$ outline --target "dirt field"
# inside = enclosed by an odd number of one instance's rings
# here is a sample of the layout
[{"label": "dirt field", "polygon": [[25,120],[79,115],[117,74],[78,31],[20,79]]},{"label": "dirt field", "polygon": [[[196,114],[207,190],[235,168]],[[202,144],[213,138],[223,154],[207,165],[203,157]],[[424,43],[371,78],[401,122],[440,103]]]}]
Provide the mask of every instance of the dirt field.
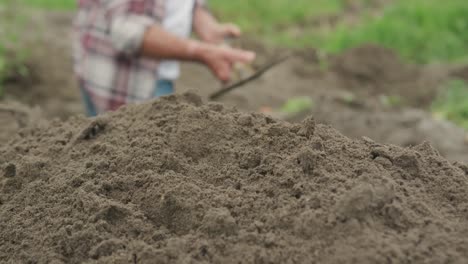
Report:
[{"label": "dirt field", "polygon": [[[416,145],[428,140],[443,154],[451,160],[468,161],[465,131],[445,121],[434,120],[430,114],[425,111],[440,88],[442,82],[452,75],[466,76],[466,67],[454,68],[441,65],[420,66],[410,65],[401,61],[394,52],[377,46],[367,45],[326,60],[329,66],[328,70],[324,70],[314,50],[299,51],[288,61],[266,74],[263,78],[227,95],[219,101],[243,111],[256,111],[265,106],[274,108],[280,106],[289,98],[297,96],[308,96],[314,100],[315,106],[311,113],[318,122],[329,124],[348,136],[355,138],[365,136],[381,142],[404,146]],[[9,89],[9,100],[19,101],[27,105],[39,105],[45,117],[59,117],[63,119],[83,111],[72,72],[69,28],[71,24],[71,15],[60,13],[55,14],[49,13],[46,19],[40,15],[34,18],[38,27],[38,36],[30,36],[38,49],[32,49],[32,60],[33,78],[22,83],[13,83]],[[178,92],[191,90],[205,97],[216,90],[221,86],[206,69],[196,65],[185,65],[182,78],[178,84]],[[259,52],[260,63],[281,52],[248,39],[240,44],[245,47],[250,47]],[[398,96],[402,101],[397,105],[383,105],[381,101],[382,96]],[[306,113],[289,121],[299,121],[308,114]],[[51,49],[56,56],[49,56]],[[56,35],[65,36],[61,38],[52,37]],[[351,103],[347,98],[354,98]]]},{"label": "dirt field", "polygon": [[14,78],[14,81],[6,84],[6,101],[20,102],[26,105],[40,107],[45,117],[52,118],[58,117],[63,119],[84,111],[80,99],[73,72],[71,46],[72,42],[71,35],[72,14],[68,13],[59,13],[47,12],[46,14],[33,12],[29,17],[31,20],[31,31],[23,35],[27,47],[30,58],[28,62],[31,74],[28,78]]},{"label": "dirt field", "polygon": [[[329,124],[349,137],[358,138],[365,136],[378,141],[403,146],[410,146],[429,141],[445,156],[452,160],[468,161],[468,152],[465,131],[446,121],[435,120],[427,110],[443,83],[460,70],[440,65],[433,65],[422,67],[403,63],[392,51],[372,45],[368,45],[350,51],[345,54],[330,59],[330,70],[322,70],[313,50],[300,52],[287,62],[271,71],[262,79],[233,92],[219,101],[243,110],[256,111],[266,106],[278,108],[289,98],[300,96],[309,96],[316,102],[313,110],[290,119],[287,121],[299,121],[311,114],[319,122]],[[185,69],[185,74],[179,84],[183,91],[192,90],[205,96],[217,90],[220,86],[205,69],[188,64]],[[381,102],[382,96],[399,96],[402,101],[399,105],[386,105]],[[345,98],[354,98],[351,102]]]},{"label": "dirt field", "polygon": [[136,106],[126,107],[115,113],[93,120],[73,118],[66,122],[52,121],[24,130],[7,145],[0,148],[0,239],[0,262],[103,263],[376,263],[391,261],[398,263],[463,263],[468,259],[467,198],[467,165],[452,164],[443,158],[428,143],[407,149],[377,143],[369,139],[351,140],[329,127],[307,119],[299,124],[291,124],[259,114],[246,114],[227,108],[220,104],[202,104],[201,99],[193,93]]}]

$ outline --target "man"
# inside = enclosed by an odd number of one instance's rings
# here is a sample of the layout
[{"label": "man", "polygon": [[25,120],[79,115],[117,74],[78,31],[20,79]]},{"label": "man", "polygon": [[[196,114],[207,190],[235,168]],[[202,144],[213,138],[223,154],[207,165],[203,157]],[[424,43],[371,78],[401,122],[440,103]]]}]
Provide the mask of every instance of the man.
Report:
[{"label": "man", "polygon": [[[106,111],[114,110],[128,103],[138,102],[173,93],[173,82],[179,75],[179,64],[175,61],[192,61],[202,63],[211,69],[215,76],[224,82],[229,81],[234,63],[250,63],[255,59],[255,53],[221,46],[225,38],[240,35],[240,30],[233,24],[219,24],[207,10],[203,0],[78,0],[79,9],[75,23],[76,36],[74,56],[76,72],[88,115],[93,116]],[[201,41],[188,39],[193,28]]]}]

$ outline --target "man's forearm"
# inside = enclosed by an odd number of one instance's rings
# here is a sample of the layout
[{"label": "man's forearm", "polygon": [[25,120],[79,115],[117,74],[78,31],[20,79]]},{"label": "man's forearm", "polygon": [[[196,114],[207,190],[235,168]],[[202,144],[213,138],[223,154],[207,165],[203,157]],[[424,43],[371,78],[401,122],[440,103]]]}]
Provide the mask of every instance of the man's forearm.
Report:
[{"label": "man's forearm", "polygon": [[227,38],[236,37],[240,37],[241,33],[240,29],[236,25],[229,23],[224,23],[226,24],[219,23],[216,19],[209,11],[202,7],[196,7],[194,13],[194,30],[197,35],[202,41],[210,43],[219,45],[224,43]]},{"label": "man's forearm", "polygon": [[194,11],[194,20],[193,18],[194,30],[197,35],[200,35],[203,31],[204,28],[216,26],[218,23],[214,16],[205,8],[201,6],[196,6],[195,10]]},{"label": "man's forearm", "polygon": [[168,32],[158,25],[153,25],[148,28],[144,36],[141,49],[141,53],[143,56],[155,59],[169,59],[189,61],[200,61],[202,57],[203,44],[197,41],[193,40],[180,38],[169,32]]},{"label": "man's forearm", "polygon": [[251,63],[255,57],[254,53],[237,49],[201,42],[193,40],[180,38],[166,31],[161,27],[157,25],[153,25],[148,27],[143,37],[143,42],[140,49],[140,55],[156,60],[166,59],[201,62],[211,69],[214,74],[222,81],[229,81],[232,71],[232,65],[238,62],[245,63]]}]

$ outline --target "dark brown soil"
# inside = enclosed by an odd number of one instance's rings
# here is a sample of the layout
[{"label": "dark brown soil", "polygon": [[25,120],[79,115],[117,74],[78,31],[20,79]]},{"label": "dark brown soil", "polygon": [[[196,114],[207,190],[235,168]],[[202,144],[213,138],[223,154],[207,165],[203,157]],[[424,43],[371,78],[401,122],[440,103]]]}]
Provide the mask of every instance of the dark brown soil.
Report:
[{"label": "dark brown soil", "polygon": [[325,263],[466,263],[468,259],[468,195],[468,169],[464,164],[453,165],[442,157],[427,143],[408,149],[376,143],[369,139],[353,140],[346,138],[333,129],[308,119],[299,124],[290,124],[258,114],[241,113],[218,104],[204,104],[193,93],[136,106],[126,107],[115,113],[95,119],[73,118],[67,122],[52,121],[21,132],[9,145],[0,147],[0,262],[21,263]]},{"label": "dark brown soil", "polygon": [[447,80],[451,70],[449,67],[433,65],[427,66],[413,65],[402,61],[394,51],[389,49],[374,45],[364,45],[346,52],[331,60],[331,70],[337,77],[342,87],[348,89],[361,96],[365,96],[392,95],[401,97],[405,104],[417,107],[426,107],[430,106],[437,94],[443,81]]}]

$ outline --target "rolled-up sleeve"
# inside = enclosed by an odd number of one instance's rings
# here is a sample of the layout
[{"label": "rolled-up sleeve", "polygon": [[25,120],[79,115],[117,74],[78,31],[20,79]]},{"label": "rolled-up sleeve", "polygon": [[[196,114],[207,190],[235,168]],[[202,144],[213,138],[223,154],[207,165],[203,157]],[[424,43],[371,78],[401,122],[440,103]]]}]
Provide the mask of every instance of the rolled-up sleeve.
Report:
[{"label": "rolled-up sleeve", "polygon": [[110,26],[110,34],[111,40],[115,49],[119,52],[126,55],[133,55],[138,54],[141,48],[143,40],[145,33],[149,26],[153,25],[155,22],[154,20],[143,15],[125,14],[118,14],[113,16]]},{"label": "rolled-up sleeve", "polygon": [[139,1],[127,0],[115,0],[111,1],[108,1],[105,8],[105,20],[107,20],[108,32],[110,40],[113,46],[116,51],[125,55],[133,55],[138,54],[141,48],[144,36],[149,26],[153,25],[156,23],[155,19],[145,14],[145,10],[142,8],[138,10],[134,7],[139,5]]},{"label": "rolled-up sleeve", "polygon": [[[113,46],[116,51],[124,55],[132,56],[136,55],[140,52],[145,34],[148,28],[158,22],[153,18],[145,15],[144,9],[137,12],[132,11],[132,0],[115,0],[109,2],[107,16],[109,28],[109,35]],[[205,7],[206,3],[206,0],[195,0],[196,5]]]}]

